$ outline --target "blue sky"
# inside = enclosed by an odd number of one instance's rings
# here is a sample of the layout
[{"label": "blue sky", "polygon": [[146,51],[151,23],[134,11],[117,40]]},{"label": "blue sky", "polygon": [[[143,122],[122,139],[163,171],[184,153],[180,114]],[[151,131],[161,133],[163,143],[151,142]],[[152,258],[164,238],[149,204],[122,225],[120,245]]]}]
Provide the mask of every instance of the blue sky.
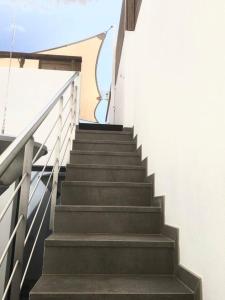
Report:
[{"label": "blue sky", "polygon": [[61,45],[82,39],[99,33],[107,30],[112,24],[116,28],[109,33],[101,53],[98,71],[98,75],[100,86],[103,91],[108,91],[111,83],[112,58],[113,54],[113,44],[115,41],[115,36],[119,21],[122,0],[0,0],[0,51],[9,51],[11,46],[12,34],[12,24],[15,19],[16,27],[16,33],[14,47],[13,51],[29,52],[36,51]]}]

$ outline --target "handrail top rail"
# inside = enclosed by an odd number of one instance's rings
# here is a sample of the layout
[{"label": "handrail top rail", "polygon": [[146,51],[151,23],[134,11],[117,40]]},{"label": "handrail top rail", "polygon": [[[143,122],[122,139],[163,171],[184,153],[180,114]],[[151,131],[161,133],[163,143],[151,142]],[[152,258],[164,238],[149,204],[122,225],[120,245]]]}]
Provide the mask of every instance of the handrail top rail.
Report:
[{"label": "handrail top rail", "polygon": [[15,158],[20,151],[22,149],[37,130],[52,110],[58,102],[65,92],[75,79],[79,76],[79,72],[75,72],[64,85],[55,95],[47,105],[45,108],[40,111],[31,123],[31,124],[26,127],[17,137],[6,149],[1,155],[0,158],[0,176],[5,172],[7,168]]}]

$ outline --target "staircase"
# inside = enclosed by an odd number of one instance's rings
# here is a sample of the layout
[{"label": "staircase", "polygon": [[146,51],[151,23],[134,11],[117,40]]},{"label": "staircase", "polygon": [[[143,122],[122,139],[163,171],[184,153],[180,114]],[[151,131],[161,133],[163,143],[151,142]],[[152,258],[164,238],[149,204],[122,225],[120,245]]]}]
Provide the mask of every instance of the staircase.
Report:
[{"label": "staircase", "polygon": [[77,129],[76,136],[70,158],[70,163],[67,167],[66,178],[62,185],[61,205],[56,207],[54,233],[46,240],[43,272],[42,276],[30,294],[30,300],[64,299],[69,300],[163,300],[192,300],[196,299],[193,291],[184,284],[175,276],[176,260],[175,241],[162,234],[162,211],[161,207],[153,205],[153,185],[146,180],[146,169],[143,165],[130,129],[114,126],[86,125]]}]

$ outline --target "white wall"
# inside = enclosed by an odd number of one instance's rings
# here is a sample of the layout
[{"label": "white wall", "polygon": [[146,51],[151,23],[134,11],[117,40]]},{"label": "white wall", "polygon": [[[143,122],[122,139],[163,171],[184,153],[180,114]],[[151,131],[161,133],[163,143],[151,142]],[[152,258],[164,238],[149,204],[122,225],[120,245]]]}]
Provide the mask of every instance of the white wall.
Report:
[{"label": "white wall", "polygon": [[[22,69],[12,68],[11,73],[8,97],[7,102],[8,110],[7,108],[6,128],[5,135],[16,136],[25,128],[30,124],[40,111],[42,111],[52,98],[65,84],[68,79],[72,76],[73,72],[32,69]],[[35,141],[42,143],[47,136],[58,115],[58,105],[55,108],[40,128],[35,135]],[[8,68],[0,68],[0,126],[2,129],[3,112],[4,104],[6,100],[6,92],[7,84]],[[51,137],[47,144],[49,152],[50,152],[55,142]],[[69,96],[70,91],[70,87],[65,95],[65,103]],[[67,116],[68,109],[70,108],[68,104],[66,111],[65,109],[64,117]],[[44,158],[37,163],[45,163],[46,159]],[[57,125],[53,135],[57,133]],[[67,127],[65,127],[64,134],[66,131]],[[54,163],[52,159],[50,163]]]},{"label": "white wall", "polygon": [[149,156],[149,174],[154,172],[156,176],[156,195],[166,195],[166,223],[180,228],[180,263],[198,275],[203,279],[203,294],[204,300],[224,300],[225,268],[225,133],[225,11],[224,0],[188,0],[177,0],[165,1],[143,0],[136,31],[126,33],[122,58],[115,94],[116,118],[115,123],[122,123],[126,126],[134,126],[135,132],[138,136],[138,143],[143,145],[143,157]]}]

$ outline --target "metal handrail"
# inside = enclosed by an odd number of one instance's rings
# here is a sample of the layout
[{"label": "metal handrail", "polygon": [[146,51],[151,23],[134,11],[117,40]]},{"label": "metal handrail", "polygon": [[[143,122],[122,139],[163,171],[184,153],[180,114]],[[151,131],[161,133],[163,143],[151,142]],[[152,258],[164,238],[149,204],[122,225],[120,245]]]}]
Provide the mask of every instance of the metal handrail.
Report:
[{"label": "metal handrail", "polygon": [[[18,212],[18,220],[8,241],[0,257],[0,268],[2,264],[14,240],[15,240],[14,266],[6,286],[2,300],[6,299],[10,288],[11,290],[10,299],[19,300],[19,293],[23,285],[34,251],[47,211],[50,204],[50,229],[53,230],[54,218],[54,212],[56,203],[58,180],[59,170],[64,161],[65,156],[72,141],[75,137],[73,130],[78,120],[77,110],[79,112],[77,99],[79,95],[77,88],[79,84],[75,85],[75,80],[78,76],[78,73],[75,73],[52,99],[50,102],[35,119],[14,141],[5,151],[0,157],[0,176],[5,172],[20,151],[24,148],[24,154],[22,178],[17,185],[12,195],[7,202],[0,215],[0,223],[19,191],[20,191],[19,207]],[[26,235],[26,228],[28,207],[34,195],[54,152],[55,152],[55,161],[53,166],[43,193],[38,204],[30,226]],[[58,116],[33,159],[33,154],[34,142],[33,135],[51,112],[57,103],[59,103],[59,112]],[[32,166],[35,162],[49,138],[54,131],[57,124],[58,130],[55,136],[55,142],[53,142],[53,146],[40,173],[32,191],[30,189],[32,181],[31,176]],[[37,218],[42,204],[45,205],[45,210],[38,228],[38,230],[27,264],[23,267],[23,252],[35,223],[37,222]],[[44,201],[47,190],[52,181],[52,189],[46,205]],[[71,93],[64,106],[64,94],[71,85]],[[69,102],[71,106],[63,121],[64,112]],[[62,135],[62,131],[64,136],[61,142]],[[24,274],[21,273],[24,268]]]},{"label": "metal handrail", "polygon": [[38,114],[34,120],[9,146],[1,155],[0,158],[0,176],[4,173],[7,168],[27,142],[34,134],[55,106],[59,100],[62,95],[63,95],[70,85],[75,79],[79,74],[78,72],[74,73],[71,77],[61,89],[56,94],[45,108]]}]

